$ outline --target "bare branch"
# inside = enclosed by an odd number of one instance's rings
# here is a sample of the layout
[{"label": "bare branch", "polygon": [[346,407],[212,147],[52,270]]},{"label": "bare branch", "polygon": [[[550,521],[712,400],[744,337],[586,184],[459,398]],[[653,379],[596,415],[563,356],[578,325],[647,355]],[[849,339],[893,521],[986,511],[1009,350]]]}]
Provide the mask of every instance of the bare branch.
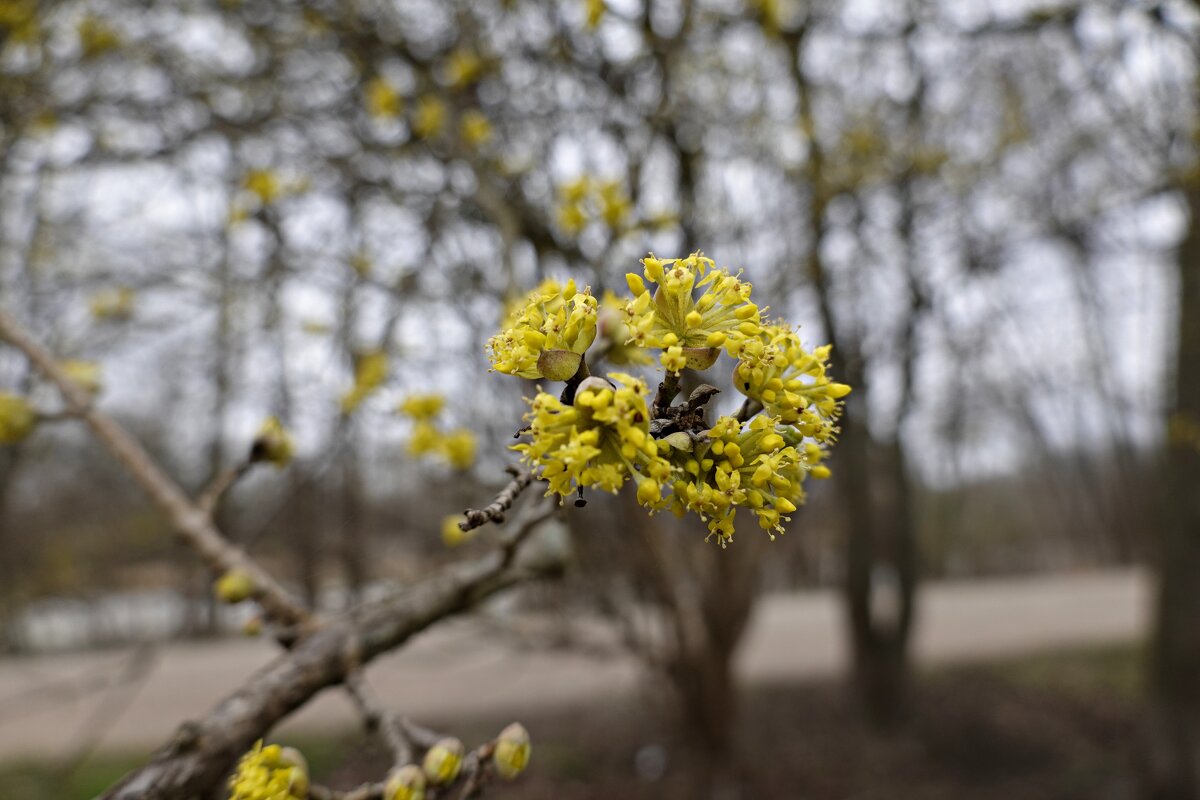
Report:
[{"label": "bare branch", "polygon": [[183,490],[163,471],[135,438],[112,418],[92,407],[90,395],[64,372],[52,354],[32,338],[12,316],[0,309],[0,339],[6,340],[23,353],[43,376],[57,386],[71,411],[79,415],[118,461],[122,463],[141,487],[167,516],[175,530],[198,554],[215,575],[238,569],[249,576],[255,588],[254,598],[260,603],[268,616],[283,623],[299,623],[309,618],[309,612],[280,584],[243,551],[227,541],[214,526],[208,514],[190,500]]},{"label": "bare branch", "polygon": [[494,501],[483,509],[468,509],[464,512],[466,519],[458,524],[462,531],[469,531],[479,527],[489,522],[503,523],[506,512],[513,504],[518,496],[529,486],[533,479],[532,470],[509,467],[508,472],[514,477],[496,497]]}]

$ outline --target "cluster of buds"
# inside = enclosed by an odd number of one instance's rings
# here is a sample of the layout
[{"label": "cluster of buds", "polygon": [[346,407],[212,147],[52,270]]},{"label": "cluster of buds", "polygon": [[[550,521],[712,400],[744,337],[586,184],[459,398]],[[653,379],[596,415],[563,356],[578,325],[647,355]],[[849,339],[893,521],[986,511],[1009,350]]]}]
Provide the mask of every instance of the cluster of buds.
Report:
[{"label": "cluster of buds", "polygon": [[576,235],[593,220],[599,220],[612,231],[624,229],[632,213],[633,204],[621,181],[611,180],[600,180],[588,175],[584,175],[559,187],[558,194],[557,222],[565,233]]},{"label": "cluster of buds", "polygon": [[[558,284],[548,283],[528,297],[526,306],[511,313],[508,327],[491,340],[492,362],[498,372],[568,381],[561,397],[539,390],[525,416],[527,440],[513,446],[548,486],[547,493],[565,497],[589,487],[616,493],[626,481],[635,481],[637,501],[649,511],[696,512],[722,546],[732,539],[738,508],[744,508],[773,539],[804,499],[804,480],[830,476],[823,462],[826,447],[834,442],[843,399],[851,387],[831,381],[827,372],[830,348],[805,349],[795,331],[785,324],[763,322],[763,310],[751,300],[752,285],[698,253],[682,259],[643,258],[643,273],[626,275],[632,298],[623,303],[619,318],[601,315],[601,344],[595,358],[615,357],[626,363],[651,363],[654,350],[666,373],[660,396],[651,407],[647,383],[620,371],[593,377],[584,358],[595,336],[581,324],[595,307],[589,291],[558,291]],[[742,411],[707,424],[702,407],[715,392],[710,386],[681,406],[670,406],[682,369],[704,370],[713,367],[723,352],[736,360],[731,380],[747,399]],[[564,352],[579,357],[556,371],[543,368]]]},{"label": "cluster of buds", "polygon": [[408,396],[397,408],[396,412],[413,420],[413,428],[407,446],[408,453],[414,457],[433,455],[442,457],[455,469],[466,470],[474,463],[476,448],[476,437],[469,429],[461,428],[446,431],[437,426],[436,419],[445,405],[444,397],[438,394],[418,394]]},{"label": "cluster of buds", "polygon": [[289,465],[294,455],[295,448],[294,439],[277,417],[272,416],[266,419],[260,427],[251,447],[250,460],[254,462],[265,462],[273,465],[278,469],[282,469]]},{"label": "cluster of buds", "polygon": [[546,281],[527,296],[522,304],[511,312],[502,331],[488,341],[488,350],[492,368],[503,373],[530,379],[569,380],[581,368],[584,354],[595,340],[597,329],[597,303],[587,287],[579,292],[573,280],[562,285],[554,281]]},{"label": "cluster of buds", "polygon": [[353,359],[354,381],[353,386],[341,397],[341,407],[343,414],[350,415],[387,380],[389,369],[388,355],[382,350],[371,350],[356,354]]},{"label": "cluster of buds", "polygon": [[295,749],[274,744],[265,746],[260,740],[254,748],[243,756],[229,782],[230,794],[228,800],[305,800],[309,795],[309,778],[307,765],[303,756]]},{"label": "cluster of buds", "polygon": [[[439,740],[427,751],[420,765],[408,764],[392,769],[383,787],[383,800],[425,800],[429,789],[449,786],[459,778],[464,763],[465,749],[461,741],[450,736]],[[528,765],[531,754],[531,744],[528,732],[517,722],[506,727],[491,746],[491,762],[496,774],[506,780],[515,780]]]}]

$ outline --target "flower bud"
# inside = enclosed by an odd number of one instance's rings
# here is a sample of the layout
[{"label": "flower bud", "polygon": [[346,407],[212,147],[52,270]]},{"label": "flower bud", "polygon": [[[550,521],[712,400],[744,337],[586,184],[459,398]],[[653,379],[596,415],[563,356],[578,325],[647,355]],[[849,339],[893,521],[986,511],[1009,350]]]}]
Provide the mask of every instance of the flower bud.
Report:
[{"label": "flower bud", "polygon": [[89,394],[98,394],[102,387],[102,376],[100,366],[94,362],[79,360],[68,360],[62,362],[60,366],[65,374]]},{"label": "flower bud", "polygon": [[261,426],[251,447],[250,460],[270,463],[281,469],[287,466],[292,459],[294,452],[294,442],[291,436],[277,417],[272,416],[266,419]]},{"label": "flower bud", "polygon": [[262,633],[263,627],[263,621],[261,616],[256,615],[250,618],[243,623],[241,630],[242,634],[248,637],[255,637]]},{"label": "flower bud", "polygon": [[427,751],[423,760],[422,767],[428,782],[434,785],[448,784],[454,781],[458,774],[462,765],[464,750],[462,742],[456,738],[449,737],[439,740]]},{"label": "flower bud", "polygon": [[497,772],[501,777],[507,780],[513,780],[523,772],[529,761],[531,753],[531,746],[529,734],[520,723],[512,723],[503,730],[497,739],[493,754],[493,762]]},{"label": "flower bud", "polygon": [[420,768],[413,764],[408,764],[392,772],[385,786],[384,795],[384,800],[425,800],[426,781],[424,774]]},{"label": "flower bud", "polygon": [[214,583],[214,590],[217,597],[224,602],[232,604],[241,602],[249,598],[254,594],[255,586],[250,576],[242,570],[233,569],[224,574]]},{"label": "flower bud", "polygon": [[582,355],[568,350],[542,350],[538,356],[537,361],[538,370],[544,378],[557,381],[566,381],[573,377],[579,369],[582,359]]},{"label": "flower bud", "polygon": [[26,438],[33,430],[38,420],[32,407],[26,399],[19,395],[0,392],[0,444],[16,444]]}]

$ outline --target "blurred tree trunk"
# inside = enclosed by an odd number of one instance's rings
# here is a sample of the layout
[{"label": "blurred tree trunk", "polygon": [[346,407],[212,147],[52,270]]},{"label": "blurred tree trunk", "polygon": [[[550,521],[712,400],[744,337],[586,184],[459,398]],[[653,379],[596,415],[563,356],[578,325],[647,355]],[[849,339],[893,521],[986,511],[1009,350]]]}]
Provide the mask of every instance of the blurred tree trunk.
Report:
[{"label": "blurred tree trunk", "polygon": [[1157,800],[1194,800],[1200,796],[1200,593],[1196,584],[1200,577],[1200,448],[1192,437],[1177,434],[1200,425],[1200,186],[1193,185],[1185,191],[1191,217],[1188,231],[1179,251],[1178,347],[1175,364],[1175,395],[1171,404],[1160,504],[1159,582],[1151,673],[1148,796]]}]

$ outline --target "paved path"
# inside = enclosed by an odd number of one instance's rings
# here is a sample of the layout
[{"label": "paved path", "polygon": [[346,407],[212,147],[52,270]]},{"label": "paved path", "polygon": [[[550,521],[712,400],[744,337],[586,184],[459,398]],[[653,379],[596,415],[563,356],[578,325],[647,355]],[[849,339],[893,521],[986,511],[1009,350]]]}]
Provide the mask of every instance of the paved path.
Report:
[{"label": "paved path", "polygon": [[[65,756],[88,736],[92,719],[118,717],[103,732],[103,748],[143,748],[163,741],[179,721],[199,714],[235,687],[243,677],[275,656],[273,648],[264,642],[239,640],[205,644],[174,644],[157,649],[149,670],[137,680],[101,691],[79,686],[135,672],[129,651],[0,661],[0,761],[23,756]],[[925,588],[916,644],[917,657],[923,665],[980,660],[1058,646],[1131,641],[1145,629],[1150,599],[1150,582],[1137,570],[937,584]],[[486,636],[479,622],[461,619],[420,637],[402,652],[380,659],[369,669],[369,678],[390,705],[424,721],[439,722],[470,712],[517,713],[532,706],[567,703],[634,689],[640,672],[629,657],[602,657],[522,648],[510,637]],[[827,591],[770,597],[761,603],[737,662],[740,675],[750,681],[813,678],[837,674],[847,661],[837,596]],[[287,723],[289,730],[329,729],[354,724],[353,711],[340,693],[326,692]]]}]

